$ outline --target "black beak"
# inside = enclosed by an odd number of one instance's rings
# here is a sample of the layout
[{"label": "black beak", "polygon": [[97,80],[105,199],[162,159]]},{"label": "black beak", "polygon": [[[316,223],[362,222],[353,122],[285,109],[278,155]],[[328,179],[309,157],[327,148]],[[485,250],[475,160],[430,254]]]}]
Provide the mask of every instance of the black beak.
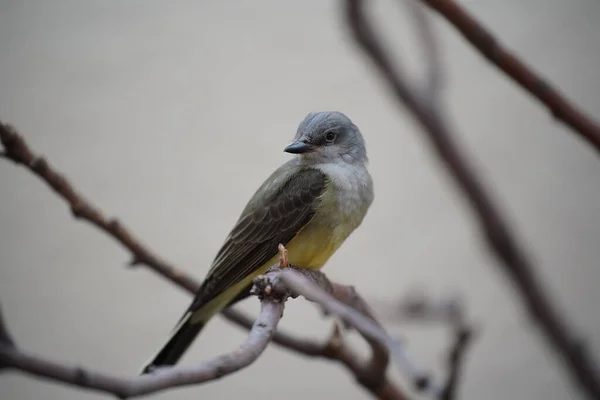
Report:
[{"label": "black beak", "polygon": [[299,154],[313,152],[318,148],[316,146],[302,141],[297,141],[288,146],[284,149],[284,153],[285,152],[293,154]]}]

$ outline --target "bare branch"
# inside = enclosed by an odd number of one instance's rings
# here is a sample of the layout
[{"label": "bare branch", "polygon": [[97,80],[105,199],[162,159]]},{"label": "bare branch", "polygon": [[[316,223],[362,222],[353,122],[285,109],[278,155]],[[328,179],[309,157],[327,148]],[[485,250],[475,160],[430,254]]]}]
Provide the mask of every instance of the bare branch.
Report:
[{"label": "bare branch", "polygon": [[[294,271],[305,278],[317,288],[330,295],[337,300],[357,311],[365,316],[378,326],[381,327],[370,307],[352,286],[347,286],[330,282],[326,275],[319,271],[309,270],[295,267],[286,263],[286,269]],[[388,350],[385,344],[367,335],[362,334],[363,337],[371,347],[371,359],[367,362],[356,362],[357,366],[354,370],[356,378],[364,387],[376,389],[380,387],[386,379],[386,372],[389,361],[389,357]],[[268,290],[289,290],[287,285],[278,285],[280,268],[270,269],[266,276],[267,281],[272,281],[273,283]],[[342,343],[343,339],[336,325],[336,327],[327,345],[335,347]],[[304,293],[296,293],[292,290],[292,295],[297,296]],[[280,253],[285,249],[281,244],[280,246]],[[346,355],[351,354],[346,351]]]},{"label": "bare branch", "polygon": [[[253,325],[245,342],[235,351],[218,357],[208,362],[192,367],[161,368],[152,374],[130,379],[112,376],[80,367],[63,365],[19,350],[10,342],[0,342],[0,366],[19,370],[40,377],[102,392],[112,393],[121,398],[136,397],[171,388],[202,383],[217,379],[237,371],[251,364],[265,349],[283,313],[283,305],[288,295],[288,289],[273,290],[269,276],[262,276],[255,280],[256,292],[262,303],[260,316]],[[405,400],[406,396],[383,376],[376,380],[366,375],[374,373],[368,370],[367,366],[359,360],[343,342],[340,332],[336,329],[329,341],[320,351],[318,355],[338,360],[354,373],[361,384],[378,398],[386,400]],[[0,337],[10,337],[5,328],[4,320],[0,318]],[[315,290],[329,290],[330,284],[320,288],[312,282],[308,282]]]},{"label": "bare branch", "polygon": [[[14,348],[15,346],[14,341],[11,336],[6,325],[1,306],[0,309],[0,347],[9,347]],[[3,368],[7,366],[0,357],[0,368]]]},{"label": "bare branch", "polygon": [[[273,337],[272,341],[280,346],[307,356],[322,356],[327,343],[321,343],[316,340],[296,337],[283,331],[278,330]],[[251,329],[255,319],[236,309],[227,309],[222,312],[225,319],[245,329]]]},{"label": "bare branch", "polygon": [[18,164],[25,166],[43,180],[62,198],[69,204],[74,217],[91,223],[112,237],[130,251],[132,255],[131,265],[144,264],[169,280],[176,283],[191,292],[195,292],[199,286],[197,282],[190,277],[184,272],[177,269],[154,254],[146,247],[126,228],[115,218],[107,218],[99,209],[83,198],[65,178],[54,170],[43,157],[36,156],[29,147],[23,138],[11,126],[4,124],[0,121],[0,141],[4,147],[4,156]]},{"label": "bare branch", "polygon": [[454,135],[444,114],[437,106],[440,102],[424,103],[421,96],[412,90],[406,77],[400,74],[393,64],[390,57],[383,49],[370,24],[363,15],[363,2],[359,0],[347,0],[347,22],[356,41],[362,50],[374,63],[396,97],[398,104],[407,107],[421,126],[433,149],[449,172],[479,220],[488,245],[500,262],[498,264],[516,287],[527,310],[554,351],[565,363],[570,374],[590,398],[600,398],[600,380],[595,364],[583,347],[578,337],[559,314],[535,274],[533,265],[510,229],[504,217],[457,144]]},{"label": "bare branch", "polygon": [[401,302],[399,313],[396,306],[395,315],[400,317],[400,321],[427,321],[440,322],[448,325],[453,335],[453,341],[448,351],[447,362],[448,376],[439,396],[439,400],[453,400],[457,398],[457,388],[462,375],[464,362],[466,353],[476,333],[472,324],[467,323],[464,310],[461,303],[454,299],[450,299],[446,301],[433,301],[423,296],[412,296]]},{"label": "bare branch", "polygon": [[275,285],[283,283],[283,288],[295,294],[304,296],[307,300],[317,303],[326,312],[340,317],[344,322],[358,331],[364,336],[385,346],[397,364],[408,376],[418,390],[422,390],[432,394],[437,395],[441,392],[441,388],[437,386],[423,370],[415,364],[413,360],[408,356],[402,344],[391,336],[375,321],[358,310],[337,299],[318,286],[312,283],[306,276],[305,271],[297,271],[287,268],[282,270],[271,271],[268,275]]},{"label": "bare branch", "polygon": [[[282,331],[277,331],[272,340],[275,343],[285,348],[296,352],[301,355],[318,358],[323,358],[338,362],[343,366],[355,377],[357,381],[363,388],[371,393],[375,398],[383,400],[401,400],[408,399],[407,395],[384,375],[377,379],[369,379],[368,376],[375,375],[365,367],[369,365],[345,342],[336,325],[331,336],[326,342],[321,342],[317,340],[299,338],[290,335]],[[229,319],[231,315],[235,314],[236,319],[231,321],[243,327],[252,326],[252,319],[234,309],[231,309],[224,313],[225,318]]]},{"label": "bare branch", "polygon": [[127,398],[141,396],[171,388],[203,383],[217,379],[235,372],[249,365],[256,360],[265,349],[271,339],[283,312],[284,302],[277,299],[267,298],[261,302],[261,312],[244,342],[233,352],[219,356],[207,362],[191,367],[183,367],[163,368],[152,374],[131,378],[124,378],[113,376],[76,366],[68,366],[33,355],[20,350],[16,347],[4,342],[0,343],[0,365],[22,371],[32,375],[62,382],[70,385],[113,394],[121,398]]},{"label": "bare branch", "polygon": [[[366,381],[368,385],[376,385],[380,383],[381,379],[385,377],[388,364],[389,364],[389,354],[388,350],[384,344],[366,335],[362,335],[364,339],[368,342],[372,350],[372,356],[368,363],[363,364],[363,372],[359,375]],[[370,319],[379,326],[381,326],[377,320],[373,311],[366,302],[359,294],[353,286],[348,286],[332,283],[330,294],[336,299],[358,311]]]},{"label": "bare branch", "polygon": [[596,151],[600,153],[600,126],[564,96],[547,81],[513,54],[503,47],[497,38],[471,15],[457,0],[420,0],[436,11],[458,30],[468,42],[472,44],[489,62],[497,67],[516,83],[547,107],[555,118],[562,121],[569,126],[593,147]]},{"label": "bare branch", "polygon": [[424,101],[431,102],[435,102],[439,100],[440,93],[445,83],[445,75],[442,67],[441,54],[439,47],[439,43],[434,33],[434,28],[431,22],[421,4],[414,0],[404,0],[411,13],[415,24],[415,28],[419,36],[421,43],[420,47],[425,56],[425,67],[427,72],[425,76],[426,80],[426,86],[423,91],[425,99]]},{"label": "bare branch", "polygon": [[410,295],[400,302],[400,306],[388,307],[385,308],[392,308],[391,312],[395,321],[430,321],[447,323],[451,326],[456,326],[464,324],[465,315],[463,304],[455,298],[449,298],[442,301],[434,301],[421,293]]},{"label": "bare branch", "polygon": [[456,399],[456,391],[463,369],[464,357],[474,335],[473,331],[470,327],[466,326],[457,326],[454,330],[455,339],[448,356],[448,377],[441,394],[440,395],[440,400],[452,400]]}]

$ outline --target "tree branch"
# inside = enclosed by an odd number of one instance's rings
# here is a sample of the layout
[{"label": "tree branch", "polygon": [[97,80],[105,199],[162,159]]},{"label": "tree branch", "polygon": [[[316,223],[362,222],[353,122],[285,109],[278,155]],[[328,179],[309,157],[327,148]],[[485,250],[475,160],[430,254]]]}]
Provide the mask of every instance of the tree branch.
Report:
[{"label": "tree branch", "polygon": [[53,169],[43,157],[36,156],[27,144],[22,136],[18,134],[14,128],[0,121],[0,141],[4,147],[4,157],[26,167],[49,185],[61,198],[67,202],[74,217],[92,224],[113,238],[131,252],[132,258],[130,265],[143,264],[169,280],[193,293],[199,288],[198,282],[184,272],[176,268],[153,253],[146,247],[124,226],[115,218],[107,218],[100,209],[84,199],[64,177]]},{"label": "tree branch", "polygon": [[[0,348],[5,347],[15,347],[14,341],[9,333],[8,329],[6,325],[1,306],[0,309]],[[0,369],[5,368],[8,366],[2,359],[0,356]]]},{"label": "tree branch", "polygon": [[[261,311],[246,339],[237,349],[231,352],[217,357],[207,362],[191,367],[178,367],[159,369],[154,373],[133,378],[124,378],[113,376],[76,366],[69,366],[47,360],[20,350],[9,342],[0,342],[0,365],[9,368],[17,369],[32,375],[62,382],[70,385],[107,393],[111,393],[123,399],[145,395],[167,389],[212,381],[235,372],[249,365],[256,360],[265,349],[272,337],[283,313],[284,301],[266,296],[261,302]],[[0,319],[0,337],[8,337],[8,333],[5,329],[4,321]]]},{"label": "tree branch", "polygon": [[[401,304],[399,316],[401,321],[429,321],[440,322],[448,324],[453,336],[453,341],[449,349],[447,357],[447,363],[448,375],[439,396],[439,400],[453,400],[457,398],[457,388],[462,375],[465,356],[468,349],[476,333],[472,324],[467,323],[464,310],[460,303],[454,300],[436,302],[429,300],[423,296],[419,296],[405,299]],[[392,312],[398,317],[398,309],[394,307],[396,310]]]},{"label": "tree branch", "polygon": [[[286,264],[286,270],[292,270],[310,282],[314,287],[319,289],[341,303],[366,317],[374,324],[382,329],[373,312],[366,302],[352,286],[347,286],[330,282],[323,272],[299,268]],[[388,350],[384,343],[364,334],[359,330],[363,337],[371,347],[371,358],[366,362],[359,361],[357,356],[356,367],[353,371],[356,378],[365,388],[377,388],[383,384],[386,379],[386,372],[389,361]],[[281,268],[274,268],[269,271],[265,277],[267,282],[272,282],[269,289],[288,291],[291,288],[284,284],[283,287],[279,284]],[[330,348],[338,348],[342,342],[344,338],[336,325],[328,344]],[[304,292],[297,292],[292,291],[295,296],[302,295],[311,300]],[[287,250],[280,244],[280,253]],[[344,352],[347,356],[351,354],[348,349]]]},{"label": "tree branch", "polygon": [[[316,303],[326,312],[337,316],[350,326],[356,329],[363,336],[386,347],[398,366],[404,371],[417,389],[437,396],[441,392],[441,388],[436,385],[426,372],[425,372],[409,357],[400,341],[392,337],[374,320],[353,307],[346,304],[316,285],[307,278],[304,270],[299,273],[290,269],[271,271],[267,276],[269,276],[274,286],[283,282],[283,290],[289,290],[295,294],[304,296],[308,300]],[[269,274],[276,274],[272,277]]]},{"label": "tree branch", "polygon": [[[361,335],[368,342],[372,350],[371,358],[368,363],[363,363],[362,371],[357,377],[368,386],[377,386],[386,375],[386,372],[389,361],[389,355],[388,350],[384,344],[365,335]],[[373,321],[376,325],[381,327],[373,311],[366,302],[359,294],[353,286],[348,286],[332,283],[330,294],[336,299],[361,313]]]},{"label": "tree branch", "polygon": [[[322,343],[316,340],[298,338],[281,331],[276,332],[273,338],[273,342],[287,349],[309,357],[328,359],[339,363],[351,373],[359,384],[376,398],[382,400],[401,400],[408,399],[407,395],[397,386],[389,380],[386,374],[379,376],[376,369],[369,369],[369,365],[345,342],[342,334],[337,325],[334,325],[333,331],[329,339]],[[240,326],[245,327],[246,322],[250,327],[253,321],[246,315],[239,313],[239,318],[235,323],[242,322]],[[378,362],[373,348],[373,354],[370,363]],[[224,316],[229,319],[229,313],[238,313],[238,311],[232,309]]]},{"label": "tree branch", "polygon": [[474,335],[474,331],[467,326],[458,326],[454,328],[454,343],[451,347],[448,356],[448,376],[440,397],[440,400],[453,400],[457,398],[456,393],[458,384],[462,375],[464,359],[467,350]]},{"label": "tree branch", "polygon": [[348,0],[346,11],[347,23],[355,40],[361,49],[374,64],[398,102],[409,110],[420,125],[433,150],[450,173],[455,183],[477,216],[487,244],[498,260],[502,270],[515,286],[526,308],[550,346],[564,363],[572,377],[579,383],[581,389],[591,398],[600,398],[600,380],[595,364],[572,329],[565,322],[553,305],[534,271],[533,264],[526,255],[524,250],[511,231],[506,220],[455,141],[456,136],[451,129],[446,117],[435,99],[428,99],[414,91],[398,65],[394,65],[389,54],[385,52],[368,21],[364,17],[363,2],[359,0]]},{"label": "tree branch", "polygon": [[564,96],[547,81],[517,57],[502,46],[499,40],[479,22],[458,2],[454,0],[420,0],[436,11],[458,30],[466,40],[470,43],[492,64],[546,106],[555,118],[562,121],[572,129],[599,153],[600,151],[600,126]]}]

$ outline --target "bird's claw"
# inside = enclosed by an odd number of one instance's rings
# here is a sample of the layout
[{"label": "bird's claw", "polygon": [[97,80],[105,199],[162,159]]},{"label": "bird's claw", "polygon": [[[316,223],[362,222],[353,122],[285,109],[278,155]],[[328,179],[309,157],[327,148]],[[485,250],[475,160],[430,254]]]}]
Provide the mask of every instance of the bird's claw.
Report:
[{"label": "bird's claw", "polygon": [[280,243],[278,246],[279,256],[280,254],[279,261],[279,268],[283,269],[289,267],[288,252],[284,245]]},{"label": "bird's claw", "polygon": [[290,296],[289,292],[280,284],[277,274],[268,274],[256,276],[253,281],[253,286],[250,292],[252,295],[256,295],[261,301],[267,298],[279,301],[283,301]]}]

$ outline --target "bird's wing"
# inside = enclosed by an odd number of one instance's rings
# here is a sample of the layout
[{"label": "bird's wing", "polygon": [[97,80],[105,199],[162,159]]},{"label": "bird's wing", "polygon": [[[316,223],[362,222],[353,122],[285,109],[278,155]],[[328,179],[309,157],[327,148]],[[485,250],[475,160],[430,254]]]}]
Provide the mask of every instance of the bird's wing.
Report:
[{"label": "bird's wing", "polygon": [[325,190],[327,178],[322,171],[311,168],[302,168],[291,174],[287,180],[274,187],[271,179],[267,180],[252,198],[216,256],[210,271],[189,310],[197,310],[223,292],[262,266],[278,253],[278,243],[287,244],[314,216],[319,198]]}]

